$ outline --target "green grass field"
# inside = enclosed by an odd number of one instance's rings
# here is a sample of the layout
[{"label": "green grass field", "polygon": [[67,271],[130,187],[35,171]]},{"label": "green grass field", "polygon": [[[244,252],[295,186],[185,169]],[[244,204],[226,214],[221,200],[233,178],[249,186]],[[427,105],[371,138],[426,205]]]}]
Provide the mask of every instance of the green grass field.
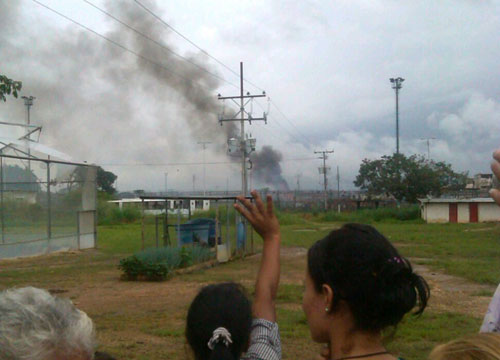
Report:
[{"label": "green grass field", "polygon": [[[184,341],[184,320],[189,302],[203,284],[220,281],[239,281],[252,293],[259,258],[255,256],[221,265],[214,268],[176,276],[164,283],[125,282],[119,280],[118,260],[141,249],[141,223],[117,225],[101,225],[98,229],[98,250],[74,254],[62,254],[0,263],[0,287],[32,285],[52,289],[60,289],[93,318],[97,326],[100,348],[120,358],[137,359],[186,359]],[[400,250],[404,256],[410,257],[416,264],[424,264],[435,271],[457,276],[488,287],[471,292],[469,298],[487,301],[500,278],[500,226],[496,224],[444,224],[430,225],[415,221],[392,221],[374,223]],[[313,358],[319,349],[310,339],[305,317],[301,309],[302,283],[305,266],[305,251],[293,256],[296,247],[307,248],[330,231],[342,225],[338,222],[328,222],[318,217],[306,217],[295,214],[281,214],[284,252],[288,248],[293,255],[285,255],[282,262],[282,281],[278,297],[278,313],[283,343],[284,358]],[[445,309],[432,305],[420,319],[408,316],[398,328],[396,334],[388,339],[388,348],[408,359],[423,360],[434,345],[462,335],[477,332],[481,321],[482,312],[462,312],[457,300],[457,307],[450,306]],[[148,235],[147,247],[155,246],[154,237]],[[256,248],[260,246],[260,239],[256,236]]]}]

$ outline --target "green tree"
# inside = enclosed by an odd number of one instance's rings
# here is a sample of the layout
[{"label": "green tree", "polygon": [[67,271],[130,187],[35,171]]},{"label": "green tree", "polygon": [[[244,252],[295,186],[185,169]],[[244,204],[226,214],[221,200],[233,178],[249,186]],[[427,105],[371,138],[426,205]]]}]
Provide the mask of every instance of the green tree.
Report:
[{"label": "green tree", "polygon": [[22,86],[22,82],[18,81],[15,81],[5,76],[0,74],[0,99],[4,101],[5,103],[6,99],[6,95],[10,95],[12,94],[16,99],[18,96],[18,92],[21,90]]},{"label": "green tree", "polygon": [[361,164],[359,172],[354,183],[357,187],[367,191],[368,195],[381,195],[392,196],[399,201],[405,200],[411,203],[416,202],[418,198],[424,197],[428,195],[435,196],[440,196],[445,189],[452,190],[459,190],[465,187],[467,177],[467,173],[457,173],[452,170],[450,163],[429,161],[423,157],[418,155],[414,155],[407,157],[403,154],[395,154],[390,156],[382,156],[382,158],[374,160],[364,159]]},{"label": "green tree", "polygon": [[109,171],[105,171],[102,167],[98,167],[97,172],[97,186],[98,190],[103,191],[107,193],[113,195],[116,191],[116,190],[113,185],[115,182],[117,178],[117,176],[113,173]]}]

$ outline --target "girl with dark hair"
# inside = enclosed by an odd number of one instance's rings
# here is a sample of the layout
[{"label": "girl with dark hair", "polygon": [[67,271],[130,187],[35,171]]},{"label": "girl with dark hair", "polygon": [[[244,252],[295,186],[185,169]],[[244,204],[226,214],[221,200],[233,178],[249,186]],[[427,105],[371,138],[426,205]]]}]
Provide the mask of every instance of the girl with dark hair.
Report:
[{"label": "girl with dark hair", "polygon": [[246,217],[263,240],[263,250],[261,263],[255,287],[255,299],[252,307],[241,286],[233,283],[210,285],[203,288],[194,299],[188,311],[186,330],[186,338],[196,360],[231,360],[246,359],[277,360],[281,359],[281,345],[278,327],[276,323],[275,301],[279,280],[280,264],[279,260],[280,244],[280,235],[279,224],[273,210],[272,198],[268,195],[266,206],[257,193],[253,190],[254,203],[242,197],[238,198],[241,204],[236,204],[235,208]]},{"label": "girl with dark hair", "polygon": [[[360,359],[371,360],[392,360],[396,358],[386,350],[383,344],[382,330],[398,324],[406,313],[417,307],[415,314],[421,314],[425,309],[430,293],[428,285],[422,277],[414,273],[408,260],[402,257],[390,242],[372,226],[358,224],[347,224],[315,243],[308,251],[308,264],[305,279],[305,291],[303,299],[303,306],[313,341],[327,345],[322,356],[334,360]],[[237,208],[252,223],[253,210],[247,205],[247,209]],[[259,222],[263,224],[272,219],[264,219]]]},{"label": "girl with dark hair", "polygon": [[428,285],[422,277],[414,273],[408,260],[402,257],[389,241],[372,226],[358,224],[346,224],[341,228],[332,232],[323,239],[315,243],[308,251],[308,263],[305,284],[306,288],[303,300],[303,309],[306,315],[313,341],[327,344],[326,357],[334,360],[361,359],[392,360],[396,358],[385,349],[382,340],[382,330],[398,324],[405,314],[417,306],[416,315],[421,314],[425,309],[430,293]]}]

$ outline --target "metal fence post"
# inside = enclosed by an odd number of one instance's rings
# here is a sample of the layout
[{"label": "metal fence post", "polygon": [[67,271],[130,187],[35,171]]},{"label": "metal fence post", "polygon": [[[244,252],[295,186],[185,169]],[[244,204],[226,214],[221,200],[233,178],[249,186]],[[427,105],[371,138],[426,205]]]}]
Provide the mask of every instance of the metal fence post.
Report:
[{"label": "metal fence post", "polygon": [[77,230],[77,249],[80,250],[80,240],[81,242],[80,235],[81,231],[80,224],[80,216],[81,212],[79,211],[76,212]]},{"label": "metal fence post", "polygon": [[3,178],[4,180],[3,171],[3,157],[0,156],[0,207],[1,227],[2,227],[1,232],[2,243],[5,243],[5,228],[4,209],[4,185]]},{"label": "metal fence post", "polygon": [[144,250],[145,248],[145,220],[144,203],[144,199],[142,199],[141,204],[141,249]]},{"label": "metal fence post", "polygon": [[159,231],[158,227],[159,219],[158,215],[155,215],[155,238],[156,248],[160,247],[159,246]]},{"label": "metal fence post", "polygon": [[48,252],[50,252],[51,231],[51,193],[50,182],[51,178],[50,171],[50,161],[46,161],[47,169],[47,205],[48,213],[47,226],[48,246]]}]

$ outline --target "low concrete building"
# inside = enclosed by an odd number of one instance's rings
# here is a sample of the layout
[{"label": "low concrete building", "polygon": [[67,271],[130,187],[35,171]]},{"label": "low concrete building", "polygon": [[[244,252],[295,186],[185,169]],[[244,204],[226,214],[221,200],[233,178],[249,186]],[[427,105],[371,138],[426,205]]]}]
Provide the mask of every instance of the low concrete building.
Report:
[{"label": "low concrete building", "polygon": [[173,199],[172,200],[158,199],[146,199],[142,200],[141,198],[126,198],[124,199],[107,201],[110,203],[115,204],[122,210],[127,207],[130,206],[140,209],[144,206],[144,213],[150,215],[159,215],[165,213],[165,201],[169,202],[167,207],[169,214],[176,214],[179,206],[181,206],[180,212],[184,215],[198,211],[206,211],[210,210],[210,200],[195,200],[185,201]]},{"label": "low concrete building", "polygon": [[468,199],[444,198],[432,198],[428,199],[419,199],[421,206],[421,217],[428,223],[444,223],[448,222],[455,223],[464,223],[493,222],[500,221],[500,207],[490,198],[472,198]]}]

